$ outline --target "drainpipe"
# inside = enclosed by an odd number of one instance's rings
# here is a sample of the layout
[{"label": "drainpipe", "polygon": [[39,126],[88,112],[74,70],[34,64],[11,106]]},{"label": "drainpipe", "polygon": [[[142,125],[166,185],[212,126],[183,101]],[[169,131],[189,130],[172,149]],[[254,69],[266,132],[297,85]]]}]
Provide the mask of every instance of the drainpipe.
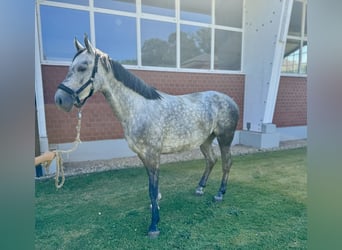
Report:
[{"label": "drainpipe", "polygon": [[40,148],[40,152],[43,153],[49,150],[48,138],[47,135],[45,115],[44,98],[43,86],[42,79],[41,68],[40,55],[39,42],[37,16],[37,11],[35,11],[35,67],[35,88],[36,106],[38,129]]}]

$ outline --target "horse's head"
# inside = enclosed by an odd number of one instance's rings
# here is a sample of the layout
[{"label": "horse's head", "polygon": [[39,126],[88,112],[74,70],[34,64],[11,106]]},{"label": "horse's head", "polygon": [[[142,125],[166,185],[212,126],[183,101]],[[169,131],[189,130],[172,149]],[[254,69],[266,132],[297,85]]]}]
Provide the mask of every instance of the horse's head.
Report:
[{"label": "horse's head", "polygon": [[103,53],[93,47],[89,41],[86,34],[84,40],[85,48],[75,37],[75,41],[74,41],[77,51],[71,64],[67,75],[63,82],[59,85],[57,90],[55,94],[55,102],[58,107],[64,111],[68,112],[72,109],[73,105],[79,108],[84,104],[86,100],[96,92],[99,88],[100,76],[97,74],[99,62],[99,57]]}]

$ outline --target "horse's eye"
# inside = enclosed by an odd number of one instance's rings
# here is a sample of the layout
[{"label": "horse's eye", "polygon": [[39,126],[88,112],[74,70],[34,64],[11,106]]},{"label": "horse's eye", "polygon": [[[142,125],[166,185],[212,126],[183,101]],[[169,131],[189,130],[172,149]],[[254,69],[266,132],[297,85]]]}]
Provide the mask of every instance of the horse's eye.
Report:
[{"label": "horse's eye", "polygon": [[80,65],[79,67],[78,65],[77,71],[79,72],[83,72],[87,70],[87,67],[84,65]]}]

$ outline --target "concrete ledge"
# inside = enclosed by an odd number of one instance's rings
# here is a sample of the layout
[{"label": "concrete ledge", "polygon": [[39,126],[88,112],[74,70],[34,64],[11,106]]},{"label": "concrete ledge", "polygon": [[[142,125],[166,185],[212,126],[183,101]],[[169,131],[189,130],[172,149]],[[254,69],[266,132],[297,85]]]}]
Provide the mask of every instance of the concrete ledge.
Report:
[{"label": "concrete ledge", "polygon": [[294,126],[290,127],[279,127],[278,126],[277,131],[280,135],[280,140],[282,141],[295,140],[299,140],[306,139],[307,137],[307,126]]},{"label": "concrete ledge", "polygon": [[[117,139],[113,140],[104,140],[83,142],[80,144],[78,149],[69,155],[63,155],[64,162],[75,162],[99,160],[136,156],[136,154],[130,150],[125,139]],[[241,144],[252,147],[265,149],[275,147],[279,147],[279,141],[289,140],[304,139],[306,138],[306,126],[277,128],[274,134],[274,126],[263,126],[264,133],[249,131],[236,131],[232,145]],[[60,149],[70,149],[73,144],[71,143],[64,143],[60,144],[49,144],[49,150]],[[55,172],[55,163],[53,162],[51,166],[51,173]],[[215,140],[213,144],[218,144]]]},{"label": "concrete ledge", "polygon": [[240,144],[254,147],[263,149],[270,148],[279,147],[280,140],[280,136],[276,131],[276,126],[273,124],[263,124],[262,127],[262,132],[248,131],[244,130],[240,132]]},{"label": "concrete ledge", "polygon": [[[115,140],[105,140],[91,141],[81,142],[76,150],[70,154],[65,156],[64,160],[65,162],[86,161],[90,161],[94,160],[103,159],[103,160],[108,159],[122,157],[129,157],[137,155],[128,147],[126,140],[122,139],[117,139]],[[73,147],[73,143],[63,143],[61,144],[51,144],[49,149],[54,149],[67,150]]]},{"label": "concrete ledge", "polygon": [[[69,162],[64,165],[65,176],[69,176],[89,173],[106,171],[110,170],[127,168],[136,167],[143,167],[142,163],[137,156],[132,156],[134,157],[115,158],[108,160],[83,161],[79,162]],[[307,143],[306,139],[302,140],[298,140],[282,141],[278,147],[266,149],[261,149],[253,147],[245,146],[240,144],[232,147],[232,154],[233,156],[257,153],[263,152],[267,152],[290,149],[306,147]],[[172,162],[178,162],[197,159],[203,159],[203,156],[198,148],[191,151],[177,154],[163,155],[162,154],[161,161],[162,164]],[[41,180],[54,177],[53,174],[36,178],[36,180]],[[219,146],[214,144],[214,150],[217,156],[220,156]]]}]

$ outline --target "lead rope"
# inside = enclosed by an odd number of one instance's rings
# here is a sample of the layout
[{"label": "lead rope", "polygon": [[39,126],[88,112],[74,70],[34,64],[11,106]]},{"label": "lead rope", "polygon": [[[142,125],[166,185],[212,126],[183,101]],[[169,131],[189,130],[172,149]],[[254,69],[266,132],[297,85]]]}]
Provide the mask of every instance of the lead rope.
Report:
[{"label": "lead rope", "polygon": [[[80,138],[81,120],[82,116],[81,109],[79,109],[77,114],[78,122],[76,128],[77,134],[72,148],[68,150],[54,150],[55,155],[56,159],[56,166],[55,185],[57,189],[58,189],[62,187],[65,181],[65,177],[64,173],[63,162],[62,154],[68,154],[76,150],[81,142]],[[44,167],[46,168],[47,172],[49,172],[48,169],[50,164]]]}]

